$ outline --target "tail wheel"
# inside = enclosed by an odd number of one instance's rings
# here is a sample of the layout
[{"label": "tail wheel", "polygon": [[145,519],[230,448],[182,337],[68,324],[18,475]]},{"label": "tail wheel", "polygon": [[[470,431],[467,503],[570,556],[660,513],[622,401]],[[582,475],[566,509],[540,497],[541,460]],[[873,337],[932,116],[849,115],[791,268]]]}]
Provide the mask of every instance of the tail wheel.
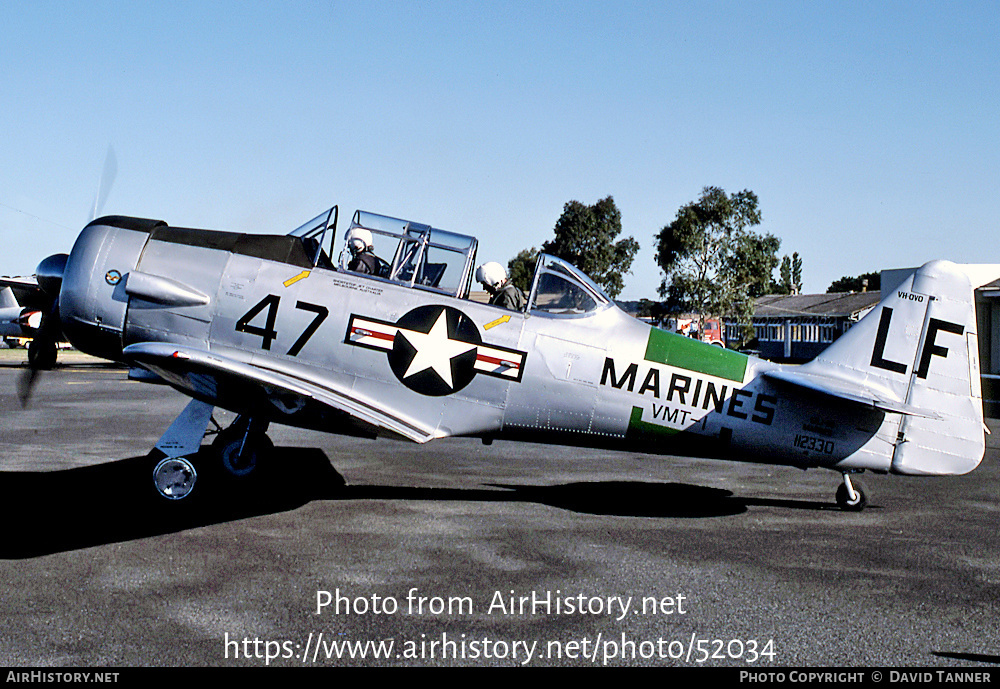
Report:
[{"label": "tail wheel", "polygon": [[847,511],[854,511],[858,512],[863,510],[867,503],[867,498],[865,490],[861,483],[857,482],[852,485],[854,494],[852,497],[851,491],[847,485],[841,483],[836,492],[836,502],[841,509]]}]

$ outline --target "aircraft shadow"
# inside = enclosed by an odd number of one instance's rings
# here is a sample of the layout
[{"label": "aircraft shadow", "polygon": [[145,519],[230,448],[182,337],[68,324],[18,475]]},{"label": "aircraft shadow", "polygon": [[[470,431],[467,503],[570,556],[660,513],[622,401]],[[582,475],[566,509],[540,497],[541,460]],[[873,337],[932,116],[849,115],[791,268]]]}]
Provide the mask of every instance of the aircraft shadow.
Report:
[{"label": "aircraft shadow", "polygon": [[0,559],[20,559],[179,532],[192,528],[292,510],[316,500],[389,500],[512,502],[538,503],[582,514],[658,518],[712,518],[743,514],[751,505],[811,510],[837,510],[833,503],[741,498],[728,490],[687,484],[619,481],[581,482],[547,486],[533,485],[488,484],[484,489],[348,485],[321,449],[279,448],[282,458],[250,479],[237,479],[224,474],[217,459],[206,454],[194,457],[200,475],[194,493],[180,501],[168,501],[155,492],[151,472],[159,458],[152,456],[133,457],[103,464],[53,472],[0,472],[6,496],[0,511],[8,530],[0,543]]},{"label": "aircraft shadow", "polygon": [[0,472],[6,495],[0,510],[7,531],[0,541],[0,559],[20,559],[183,531],[192,528],[295,509],[313,500],[329,496],[344,486],[343,477],[332,467],[326,454],[318,449],[282,448],[283,456],[280,466],[248,481],[224,475],[217,457],[194,457],[200,475],[194,492],[184,500],[170,501],[160,496],[153,487],[152,471],[160,457],[150,456],[134,457],[98,465],[53,472]]},{"label": "aircraft shadow", "polygon": [[835,504],[804,501],[736,498],[731,491],[688,484],[614,481],[572,483],[548,486],[503,484],[486,484],[503,490],[448,489],[371,486],[347,486],[334,498],[340,500],[369,499],[392,500],[474,501],[493,502],[528,502],[546,505],[578,513],[608,516],[660,518],[704,518],[732,516],[746,512],[749,506],[774,506],[795,509],[820,510],[839,510]]},{"label": "aircraft shadow", "polygon": [[996,655],[992,655],[969,653],[937,652],[932,652],[932,655],[942,658],[957,660],[996,664],[1000,664],[1000,656]]}]

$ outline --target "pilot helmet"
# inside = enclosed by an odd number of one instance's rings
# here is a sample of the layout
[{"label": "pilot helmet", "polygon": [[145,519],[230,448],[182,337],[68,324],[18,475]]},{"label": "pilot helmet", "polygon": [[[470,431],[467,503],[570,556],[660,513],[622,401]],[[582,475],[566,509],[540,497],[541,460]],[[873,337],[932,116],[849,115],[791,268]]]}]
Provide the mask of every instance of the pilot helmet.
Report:
[{"label": "pilot helmet", "polygon": [[478,267],[476,274],[476,280],[490,289],[498,289],[507,278],[507,273],[504,267],[500,264],[496,262],[488,262]]},{"label": "pilot helmet", "polygon": [[367,249],[373,248],[373,237],[369,230],[362,228],[354,228],[349,230],[345,238],[349,249],[352,254],[357,254]]}]

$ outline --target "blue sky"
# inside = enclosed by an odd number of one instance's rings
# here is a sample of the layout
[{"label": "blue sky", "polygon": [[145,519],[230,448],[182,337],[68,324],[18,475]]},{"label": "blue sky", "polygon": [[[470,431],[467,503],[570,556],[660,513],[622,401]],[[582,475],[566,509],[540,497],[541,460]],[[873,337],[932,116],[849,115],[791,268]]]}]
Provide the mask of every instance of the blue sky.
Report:
[{"label": "blue sky", "polygon": [[501,260],[548,239],[566,201],[615,197],[627,233],[642,245],[621,298],[653,297],[660,281],[653,236],[707,185],[758,193],[766,231],[782,239],[782,253],[801,253],[806,291],[822,291],[839,276],[919,264],[936,257],[975,263],[1000,262],[994,242],[1000,222],[1000,6],[993,2],[415,2],[6,2],[0,11],[0,274],[28,274],[49,253],[66,251],[91,214],[108,145],[114,146],[119,171],[102,212],[162,219],[173,225],[282,234],[336,203],[344,222],[358,208],[478,236],[481,260]]}]

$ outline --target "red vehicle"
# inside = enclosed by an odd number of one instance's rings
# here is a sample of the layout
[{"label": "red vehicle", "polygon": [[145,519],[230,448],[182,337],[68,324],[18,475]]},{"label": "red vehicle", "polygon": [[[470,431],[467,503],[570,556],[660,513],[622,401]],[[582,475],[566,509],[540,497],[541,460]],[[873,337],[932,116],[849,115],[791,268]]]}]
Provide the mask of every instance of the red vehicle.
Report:
[{"label": "red vehicle", "polygon": [[719,319],[713,318],[704,319],[700,334],[698,318],[679,318],[674,321],[673,328],[675,331],[686,336],[721,347],[725,347],[723,324]]},{"label": "red vehicle", "polygon": [[719,319],[710,318],[703,321],[703,328],[700,339],[711,344],[723,347],[725,346],[723,334],[723,325]]}]

